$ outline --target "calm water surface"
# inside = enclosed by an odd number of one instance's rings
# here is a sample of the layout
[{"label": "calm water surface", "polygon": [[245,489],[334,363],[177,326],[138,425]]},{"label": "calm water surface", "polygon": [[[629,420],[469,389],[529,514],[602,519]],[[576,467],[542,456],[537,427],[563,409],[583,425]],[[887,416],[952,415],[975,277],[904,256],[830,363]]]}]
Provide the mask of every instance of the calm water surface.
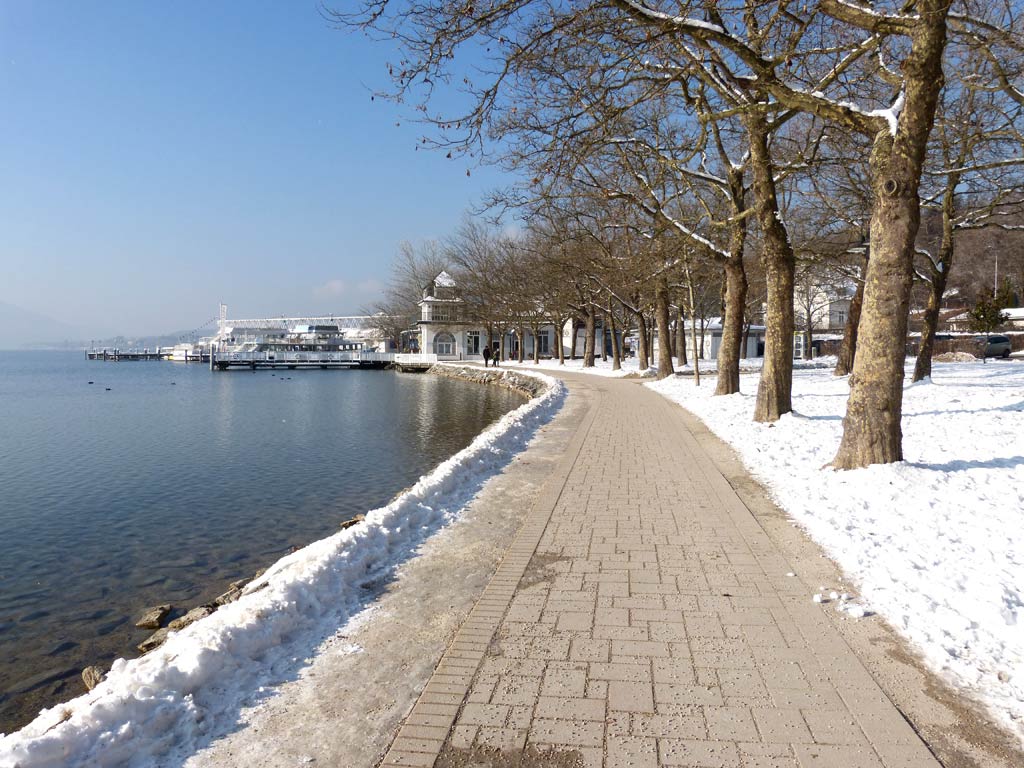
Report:
[{"label": "calm water surface", "polygon": [[161,362],[88,362],[81,353],[0,352],[0,733],[29,721],[38,709],[82,692],[80,669],[128,655],[148,633],[132,626],[142,607],[169,601],[181,612],[219,595],[230,581],[252,574],[291,549],[335,532],[340,521],[385,503],[431,468],[466,445],[491,422],[523,401],[508,391],[438,377],[378,371],[211,372],[204,366]]}]

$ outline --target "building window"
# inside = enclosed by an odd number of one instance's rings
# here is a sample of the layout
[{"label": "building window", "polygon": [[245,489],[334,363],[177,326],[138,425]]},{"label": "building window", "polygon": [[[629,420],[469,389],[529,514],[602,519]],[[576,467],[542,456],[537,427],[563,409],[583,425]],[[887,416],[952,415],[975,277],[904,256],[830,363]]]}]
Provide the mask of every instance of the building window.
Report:
[{"label": "building window", "polygon": [[466,338],[466,354],[471,355],[475,355],[480,354],[481,347],[480,342],[480,335],[479,331],[468,331]]},{"label": "building window", "polygon": [[450,356],[455,354],[455,340],[453,335],[447,332],[443,332],[436,335],[433,342],[434,348],[434,353],[440,356]]},{"label": "building window", "polygon": [[446,304],[436,304],[431,306],[431,320],[438,322],[451,322],[457,320],[457,312],[454,306]]},{"label": "building window", "polygon": [[836,326],[841,326],[845,325],[846,321],[846,312],[841,310],[836,312],[837,323],[836,321]]},{"label": "building window", "polygon": [[541,331],[536,340],[539,346],[539,350],[538,354],[541,356],[550,356],[550,341],[548,333],[545,331]]}]

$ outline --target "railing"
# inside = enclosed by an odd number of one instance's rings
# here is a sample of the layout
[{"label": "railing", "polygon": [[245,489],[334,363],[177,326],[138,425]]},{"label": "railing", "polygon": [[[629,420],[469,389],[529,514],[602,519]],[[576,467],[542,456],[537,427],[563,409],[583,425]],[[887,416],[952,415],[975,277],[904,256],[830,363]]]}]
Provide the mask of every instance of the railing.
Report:
[{"label": "railing", "polygon": [[393,355],[394,362],[400,364],[432,364],[438,362],[438,355],[425,353],[398,353]]},{"label": "railing", "polygon": [[215,356],[218,363],[301,363],[320,364],[329,363],[392,362],[397,356],[393,353],[386,353],[351,351],[282,351],[278,352],[260,351],[250,351],[248,352],[216,352]]}]

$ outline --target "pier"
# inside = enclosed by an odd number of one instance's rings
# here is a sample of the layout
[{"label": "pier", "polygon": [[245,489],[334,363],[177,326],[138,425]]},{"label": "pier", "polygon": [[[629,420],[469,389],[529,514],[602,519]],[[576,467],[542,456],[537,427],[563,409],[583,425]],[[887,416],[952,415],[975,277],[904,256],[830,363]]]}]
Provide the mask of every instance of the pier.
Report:
[{"label": "pier", "polygon": [[[91,349],[86,351],[87,360],[108,361],[142,361],[165,360],[170,359],[172,354],[171,349],[167,348],[145,349],[130,349],[126,350],[106,348],[102,349]],[[206,360],[208,356],[201,356],[197,353],[191,356],[190,362],[201,362]]]}]

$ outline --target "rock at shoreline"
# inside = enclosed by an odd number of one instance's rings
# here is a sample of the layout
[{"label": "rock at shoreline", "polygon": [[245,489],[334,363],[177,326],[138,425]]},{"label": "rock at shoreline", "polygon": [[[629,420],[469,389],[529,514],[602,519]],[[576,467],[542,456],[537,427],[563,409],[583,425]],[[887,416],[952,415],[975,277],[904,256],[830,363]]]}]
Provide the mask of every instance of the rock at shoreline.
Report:
[{"label": "rock at shoreline", "polygon": [[214,604],[219,607],[238,600],[243,595],[243,589],[252,579],[245,578],[236,581],[229,584],[229,589],[224,593],[215,598]]},{"label": "rock at shoreline", "polygon": [[97,666],[88,666],[82,672],[82,679],[87,689],[91,691],[104,680],[105,674],[102,668]]},{"label": "rock at shoreline", "polygon": [[168,625],[168,629],[173,630],[179,630],[213,613],[215,608],[209,605],[203,605],[198,607],[194,608],[184,615],[172,621]]},{"label": "rock at shoreline", "polygon": [[517,392],[525,397],[529,398],[542,394],[546,387],[544,382],[534,377],[506,369],[483,369],[473,366],[461,366],[436,364],[427,371],[437,375],[480,383],[495,384]]},{"label": "rock at shoreline", "polygon": [[145,609],[143,615],[139,618],[135,624],[136,627],[144,629],[159,629],[162,625],[163,621],[170,612],[172,607],[170,604],[162,604]]},{"label": "rock at shoreline", "polygon": [[143,653],[147,653],[163,644],[171,632],[168,628],[163,628],[158,630],[137,646],[138,650]]},{"label": "rock at shoreline", "polygon": [[359,514],[352,518],[344,521],[340,525],[340,529],[344,530],[353,526],[365,520],[365,515]]}]

